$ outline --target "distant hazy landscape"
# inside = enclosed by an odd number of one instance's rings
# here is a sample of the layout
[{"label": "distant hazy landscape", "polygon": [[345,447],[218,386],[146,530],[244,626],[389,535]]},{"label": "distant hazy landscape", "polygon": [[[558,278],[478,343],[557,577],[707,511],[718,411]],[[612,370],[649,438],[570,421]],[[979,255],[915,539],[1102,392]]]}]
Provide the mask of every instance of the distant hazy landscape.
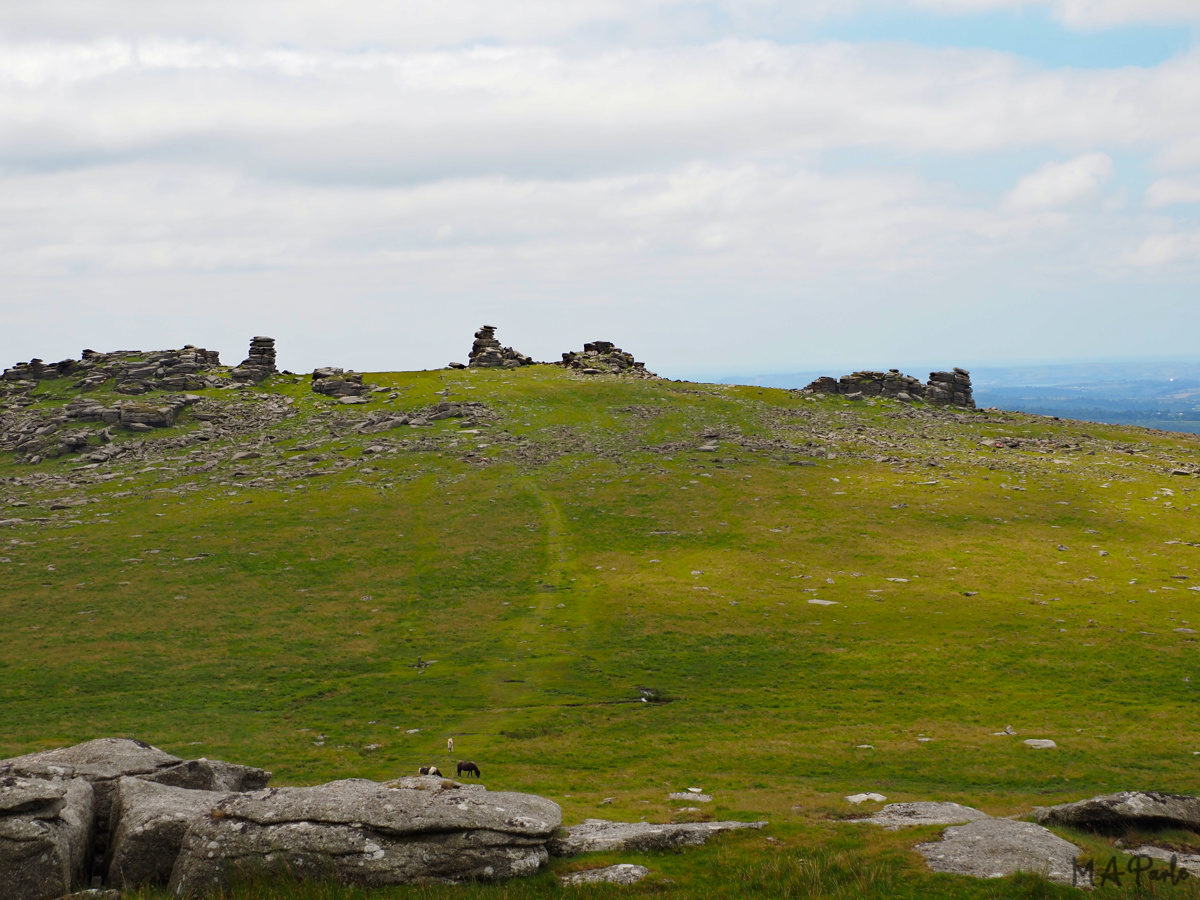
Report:
[{"label": "distant hazy landscape", "polygon": [[[1109,424],[1125,424],[1200,434],[1200,358],[1165,361],[1128,361],[1041,365],[970,367],[976,405]],[[821,374],[839,377],[852,371],[848,368],[839,371],[825,370],[737,376],[722,379],[722,383],[740,383],[782,388],[802,388]],[[902,372],[924,378],[931,369],[946,367],[939,365],[901,367]]]}]

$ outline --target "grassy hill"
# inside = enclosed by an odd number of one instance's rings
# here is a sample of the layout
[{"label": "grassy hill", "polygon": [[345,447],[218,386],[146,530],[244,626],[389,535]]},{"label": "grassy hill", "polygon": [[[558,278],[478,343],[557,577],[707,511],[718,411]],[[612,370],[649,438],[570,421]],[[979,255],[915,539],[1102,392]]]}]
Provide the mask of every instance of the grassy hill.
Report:
[{"label": "grassy hill", "polygon": [[[207,390],[172,429],[116,436],[129,452],[106,464],[72,454],[31,466],[0,460],[0,615],[1,756],[106,736],[134,736],[181,755],[220,758],[272,768],[277,783],[304,784],[351,776],[385,779],[453,758],[476,760],[489,788],[537,792],[562,804],[568,824],[591,816],[622,819],[769,818],[771,828],[649,861],[656,877],[621,894],[678,896],[1068,896],[1034,877],[985,882],[929,874],[911,846],[935,830],[886,834],[841,820],[862,812],[842,798],[867,789],[897,800],[955,800],[999,815],[1120,789],[1200,790],[1199,541],[1191,477],[1169,474],[1200,465],[1200,438],[989,411],[973,412],[811,398],[780,390],[575,375],[553,366],[518,369],[373,374],[369,404],[348,407],[312,393],[306,379],[281,376],[248,391]],[[486,413],[370,434],[355,431],[372,411],[422,409],[443,400],[483,402]],[[554,875],[585,864],[574,859],[527,883],[497,887],[396,889],[387,896],[539,896],[559,893]],[[63,382],[44,382],[30,411],[59,409],[74,394]],[[699,785],[715,799],[687,813],[667,793]],[[287,896],[360,896],[313,886]],[[1053,738],[1057,750],[1030,750],[1023,738]],[[1162,896],[1195,896],[1187,881]],[[1071,836],[1106,853],[1103,839]]]}]

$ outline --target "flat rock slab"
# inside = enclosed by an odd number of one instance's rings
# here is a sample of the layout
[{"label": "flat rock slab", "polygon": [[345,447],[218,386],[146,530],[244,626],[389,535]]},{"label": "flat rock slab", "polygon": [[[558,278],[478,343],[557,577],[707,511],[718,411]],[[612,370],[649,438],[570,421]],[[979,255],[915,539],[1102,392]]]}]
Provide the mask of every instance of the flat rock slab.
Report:
[{"label": "flat rock slab", "polygon": [[637,883],[643,879],[650,873],[649,869],[643,866],[632,864],[617,864],[608,867],[583,871],[564,876],[560,880],[563,885],[578,885],[600,883],[607,883],[627,885]]},{"label": "flat rock slab", "polygon": [[672,824],[627,823],[596,819],[587,819],[581,824],[568,828],[566,837],[554,837],[547,846],[553,856],[567,857],[586,852],[613,851],[641,851],[671,849],[681,846],[704,844],[711,835],[726,831],[750,828],[758,829],[767,825],[765,821],[751,823],[730,821],[720,822]]},{"label": "flat rock slab", "polygon": [[712,802],[712,796],[701,793],[683,792],[673,792],[668,795],[668,799],[680,801],[684,801],[706,803]]},{"label": "flat rock slab", "polygon": [[169,880],[187,830],[198,820],[208,816],[217,805],[230,795],[224,792],[191,790],[123,776],[119,781],[112,807],[113,823],[108,883],[115,888],[129,889],[145,885],[165,885]]},{"label": "flat rock slab", "polygon": [[1027,739],[1022,742],[1027,746],[1033,749],[1056,749],[1057,745],[1053,740],[1045,739]]},{"label": "flat rock slab", "polygon": [[61,897],[85,882],[93,831],[94,793],[90,784],[82,779],[48,781],[0,775],[0,896],[7,900],[45,900],[50,897]]},{"label": "flat rock slab", "polygon": [[1039,874],[1058,883],[1071,884],[1074,862],[1080,852],[1076,846],[1034,823],[987,817],[964,825],[947,827],[941,841],[916,845],[915,849],[922,853],[932,871],[973,876],[979,878],[997,878],[1021,872]]},{"label": "flat rock slab", "polygon": [[1121,831],[1133,826],[1155,828],[1177,827],[1200,831],[1200,798],[1154,792],[1138,792],[1124,791],[1051,807],[1041,807],[1033,809],[1033,816],[1038,823],[1065,825],[1096,831],[1110,832]]},{"label": "flat rock slab", "polygon": [[490,791],[435,777],[403,779],[390,786],[355,778],[310,788],[281,788],[229,796],[187,830],[168,885],[175,896],[197,896],[225,888],[236,878],[289,873],[294,877],[331,877],[347,885],[378,886],[409,883],[496,880],[535,873],[548,858],[546,841],[561,826],[561,810],[554,802],[532,795]]},{"label": "flat rock slab", "polygon": [[903,827],[957,825],[992,818],[987,814],[973,808],[950,802],[935,802],[922,801],[918,802],[888,804],[872,817],[855,821],[879,825],[888,830],[897,830]]},{"label": "flat rock slab", "polygon": [[847,796],[844,798],[849,804],[858,805],[866,801],[877,802],[885,802],[888,798],[884,795],[873,792],[864,792]]}]

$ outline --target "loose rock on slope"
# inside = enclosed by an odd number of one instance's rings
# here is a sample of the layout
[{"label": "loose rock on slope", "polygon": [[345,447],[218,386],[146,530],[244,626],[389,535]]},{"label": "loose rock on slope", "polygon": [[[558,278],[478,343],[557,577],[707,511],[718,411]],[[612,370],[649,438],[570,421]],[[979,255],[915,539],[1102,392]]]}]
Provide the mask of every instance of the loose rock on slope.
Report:
[{"label": "loose rock on slope", "polygon": [[1200,798],[1154,792],[1123,791],[1056,806],[1036,808],[1033,812],[1034,818],[1040,823],[1073,826],[1094,831],[1113,831],[1135,826],[1155,828],[1176,827],[1200,831]]},{"label": "loose rock on slope", "polygon": [[947,828],[941,841],[919,844],[915,849],[925,857],[930,868],[935,871],[985,878],[1001,877],[1019,872],[1040,874],[1053,881],[1072,884],[1073,864],[1080,851],[1076,846],[1033,823],[987,817],[962,825]]},{"label": "loose rock on slope", "polygon": [[990,818],[987,814],[976,809],[951,802],[922,802],[897,803],[889,804],[869,818],[854,821],[879,825],[888,830],[896,830],[900,828],[930,825],[955,825]]}]

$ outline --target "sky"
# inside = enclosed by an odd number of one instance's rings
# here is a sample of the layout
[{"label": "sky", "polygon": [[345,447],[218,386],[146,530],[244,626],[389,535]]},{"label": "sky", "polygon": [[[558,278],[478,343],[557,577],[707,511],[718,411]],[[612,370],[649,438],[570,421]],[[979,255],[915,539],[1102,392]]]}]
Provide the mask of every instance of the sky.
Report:
[{"label": "sky", "polygon": [[591,340],[612,340],[665,376],[714,379],[734,373],[893,366],[914,358],[942,366],[1195,355],[1200,323],[1200,6],[1198,0],[490,0],[44,0],[0,5],[0,363],[79,356],[80,351],[206,346],[236,364],[254,334],[276,337],[280,365],[301,372],[325,364],[370,371],[434,368],[466,357],[475,328],[493,323],[503,344],[548,361]]}]

